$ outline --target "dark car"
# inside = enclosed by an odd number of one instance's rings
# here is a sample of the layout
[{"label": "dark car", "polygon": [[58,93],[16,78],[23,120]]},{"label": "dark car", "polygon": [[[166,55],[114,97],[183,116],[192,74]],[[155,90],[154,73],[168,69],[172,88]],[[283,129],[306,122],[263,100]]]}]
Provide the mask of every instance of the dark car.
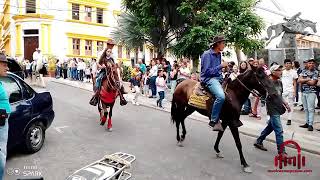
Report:
[{"label": "dark car", "polygon": [[22,79],[16,75],[12,73],[8,73],[8,77],[0,77],[0,80],[4,86],[8,94],[12,110],[9,119],[9,131],[8,144],[7,146],[9,150],[18,145],[22,145],[24,150],[29,153],[33,153],[39,151],[44,143],[45,137],[45,133],[46,129],[50,126],[54,118],[53,104],[51,94],[48,92],[37,92],[26,83]]},{"label": "dark car", "polygon": [[10,57],[7,57],[8,62],[9,61],[8,65],[9,69],[9,71],[17,75],[21,78],[24,79],[24,74],[23,69],[15,59]]}]

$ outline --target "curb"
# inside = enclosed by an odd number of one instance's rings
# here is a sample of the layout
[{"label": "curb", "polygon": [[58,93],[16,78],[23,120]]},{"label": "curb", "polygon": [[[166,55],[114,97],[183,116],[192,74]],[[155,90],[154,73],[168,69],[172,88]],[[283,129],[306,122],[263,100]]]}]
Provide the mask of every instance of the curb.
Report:
[{"label": "curb", "polygon": [[[151,105],[144,104],[140,104],[140,106],[141,106],[165,112],[170,113],[170,110],[164,109],[159,108]],[[79,87],[69,84],[61,82],[55,81],[49,81],[51,82],[59,84],[65,85],[76,88],[80,88],[81,89],[89,92],[93,92],[93,90],[89,90],[83,87]],[[244,135],[249,137],[258,138],[259,136],[255,134],[246,132],[247,131],[241,130],[239,127],[239,133],[240,133]],[[302,150],[309,153],[313,154],[320,155],[320,152],[307,148],[301,147],[301,151]],[[207,121],[202,120],[192,116],[192,115],[187,118],[193,119],[191,120],[196,121],[203,123],[207,123]],[[270,142],[276,144],[275,140],[267,138],[266,137],[265,141]],[[295,149],[294,146],[289,145],[288,147],[294,149]]]}]

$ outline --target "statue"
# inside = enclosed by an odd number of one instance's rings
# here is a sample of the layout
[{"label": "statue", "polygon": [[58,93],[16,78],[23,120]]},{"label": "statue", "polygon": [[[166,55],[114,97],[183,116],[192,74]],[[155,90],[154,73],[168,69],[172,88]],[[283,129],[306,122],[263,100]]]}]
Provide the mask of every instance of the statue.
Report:
[{"label": "statue", "polygon": [[[267,32],[268,37],[267,38],[268,42],[266,43],[268,44],[275,38],[279,36],[284,32],[280,46],[282,48],[296,47],[296,42],[295,40],[296,34],[308,35],[312,35],[308,32],[304,30],[308,27],[310,27],[313,31],[315,33],[317,32],[316,27],[316,23],[308,20],[302,19],[300,18],[301,12],[300,12],[289,18],[285,18],[283,19],[287,22],[276,24],[277,25],[272,25],[268,27]],[[273,31],[276,33],[273,37],[272,35]]]}]

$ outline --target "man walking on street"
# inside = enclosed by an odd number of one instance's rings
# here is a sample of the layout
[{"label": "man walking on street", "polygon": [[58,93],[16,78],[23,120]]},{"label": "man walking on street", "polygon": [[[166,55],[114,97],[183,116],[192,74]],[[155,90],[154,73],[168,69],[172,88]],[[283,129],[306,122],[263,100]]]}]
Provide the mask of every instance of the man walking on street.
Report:
[{"label": "man walking on street", "polygon": [[[9,127],[8,122],[8,117],[11,111],[9,100],[7,93],[0,80],[0,179],[3,179],[5,169],[7,150],[8,130]],[[7,71],[9,70],[8,66],[8,62],[5,55],[2,53],[0,53],[0,77],[4,77],[7,76]]]},{"label": "man walking on street", "polygon": [[[277,148],[279,153],[284,153],[284,151],[280,152],[280,147],[283,142],[283,129],[281,124],[280,115],[284,114],[287,108],[288,112],[292,111],[291,110],[287,102],[285,102],[281,96],[283,89],[282,83],[280,80],[282,73],[282,67],[279,65],[274,65],[270,67],[270,73],[271,71],[270,79],[273,81],[277,94],[273,95],[269,95],[274,97],[267,97],[266,104],[267,112],[270,117],[267,127],[262,131],[260,136],[258,138],[254,144],[255,147],[261,150],[266,151],[268,150],[263,146],[263,142],[268,135],[272,133],[273,130],[275,132]],[[278,104],[282,104],[284,105],[280,107],[276,106]]]},{"label": "man walking on street", "polygon": [[212,111],[209,126],[213,127],[213,131],[223,131],[223,129],[219,118],[220,116],[220,112],[222,108],[225,98],[224,91],[221,84],[223,78],[222,75],[222,68],[226,68],[228,65],[227,61],[222,63],[221,59],[222,55],[221,53],[224,49],[225,45],[225,38],[222,36],[217,36],[213,38],[213,40],[210,49],[204,52],[201,57],[201,83],[205,84],[211,92],[216,98],[213,103]]},{"label": "man walking on street", "polygon": [[[296,82],[298,78],[298,75],[296,71],[292,69],[292,63],[290,59],[285,59],[284,62],[285,68],[282,73],[282,77],[281,79],[283,86],[283,92],[282,96],[289,105],[292,110],[293,106],[293,105],[296,93]],[[287,125],[291,125],[292,115],[292,111],[287,113]]]},{"label": "man walking on street", "polygon": [[306,124],[299,126],[303,128],[308,128],[308,131],[313,131],[313,125],[315,109],[316,91],[316,85],[318,78],[318,72],[315,68],[315,60],[311,58],[308,62],[308,69],[303,70],[301,74],[299,76],[298,82],[301,83],[302,97],[302,101],[306,117]]}]

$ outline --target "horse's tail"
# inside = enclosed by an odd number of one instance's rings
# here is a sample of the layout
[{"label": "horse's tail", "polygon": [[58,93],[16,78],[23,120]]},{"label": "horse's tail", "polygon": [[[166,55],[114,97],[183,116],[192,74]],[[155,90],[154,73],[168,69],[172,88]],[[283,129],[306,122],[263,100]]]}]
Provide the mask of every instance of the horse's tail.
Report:
[{"label": "horse's tail", "polygon": [[173,93],[173,95],[171,107],[171,120],[173,124],[176,123],[177,119],[177,106],[176,101],[174,95]]},{"label": "horse's tail", "polygon": [[[175,93],[173,93],[171,108],[171,117],[172,123],[177,123],[178,118],[179,120],[178,115],[178,108],[177,103],[175,99]],[[179,78],[178,80],[177,78],[177,83],[176,88],[177,88],[179,84],[185,80],[187,80],[183,78]]]}]

